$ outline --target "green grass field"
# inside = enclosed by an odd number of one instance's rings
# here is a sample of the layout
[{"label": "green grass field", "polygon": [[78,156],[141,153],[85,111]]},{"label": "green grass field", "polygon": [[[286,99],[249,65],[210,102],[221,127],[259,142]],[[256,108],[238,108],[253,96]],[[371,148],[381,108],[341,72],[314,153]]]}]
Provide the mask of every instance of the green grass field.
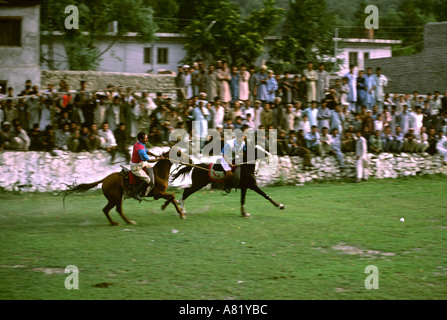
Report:
[{"label": "green grass field", "polygon": [[[447,299],[447,176],[437,175],[393,180],[374,180],[358,184],[343,182],[284,187],[264,188],[274,199],[286,205],[286,210],[280,211],[252,191],[248,192],[246,208],[253,218],[241,218],[239,211],[239,192],[225,197],[218,191],[200,191],[187,200],[187,220],[179,219],[172,206],[161,212],[161,201],[142,203],[127,199],[124,203],[124,213],[138,225],[110,226],[101,210],[106,203],[100,190],[84,194],[67,196],[64,211],[62,198],[51,194],[30,194],[0,193],[0,299],[146,299],[193,300],[197,299],[238,300],[359,299]],[[69,264],[79,267],[79,290],[67,290],[64,285],[67,275],[63,272]],[[378,267],[379,289],[365,289],[365,268],[370,265]],[[111,215],[117,222],[124,223],[114,210]],[[181,189],[175,193],[180,197]]]}]

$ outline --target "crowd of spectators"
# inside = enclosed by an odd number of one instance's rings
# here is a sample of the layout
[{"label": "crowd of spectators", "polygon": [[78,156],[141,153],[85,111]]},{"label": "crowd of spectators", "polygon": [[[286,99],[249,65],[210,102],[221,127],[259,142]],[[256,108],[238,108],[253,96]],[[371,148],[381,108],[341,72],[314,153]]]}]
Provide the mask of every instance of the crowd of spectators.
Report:
[{"label": "crowd of spectators", "polygon": [[88,90],[86,81],[81,81],[79,88],[72,90],[65,81],[61,79],[57,90],[52,83],[43,91],[27,80],[24,90],[16,96],[11,87],[0,101],[0,149],[47,151],[53,154],[55,149],[76,152],[103,149],[109,151],[113,162],[118,151],[130,161],[129,146],[135,142],[138,132],[143,131],[148,133],[148,147],[168,145],[170,132],[174,129],[183,129],[200,139],[202,147],[211,141],[209,129],[217,129],[222,135],[225,129],[249,128],[249,130],[277,129],[277,151],[279,156],[298,155],[304,157],[304,169],[312,165],[310,159],[312,155],[321,156],[334,155],[342,166],[344,153],[355,152],[356,132],[360,132],[367,142],[369,153],[394,152],[442,154],[446,162],[447,92],[390,94],[385,91],[388,80],[378,67],[374,75],[371,69],[355,72],[354,66],[346,75],[331,80],[322,63],[315,71],[311,61],[300,75],[276,74],[265,66],[256,67],[243,65],[228,67],[226,62],[219,61],[215,64],[207,66],[200,61],[193,64],[179,67],[175,79],[178,94],[171,96],[158,91],[155,98],[151,98],[149,92],[140,89],[109,86],[103,91]]}]

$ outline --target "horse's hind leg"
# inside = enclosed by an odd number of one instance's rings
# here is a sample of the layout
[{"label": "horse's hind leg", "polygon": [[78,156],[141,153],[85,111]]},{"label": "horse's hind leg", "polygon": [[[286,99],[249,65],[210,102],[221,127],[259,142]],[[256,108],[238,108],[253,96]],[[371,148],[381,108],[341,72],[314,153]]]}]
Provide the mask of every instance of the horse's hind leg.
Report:
[{"label": "horse's hind leg", "polygon": [[123,201],[121,197],[116,206],[116,208],[117,212],[121,215],[120,216],[124,219],[127,224],[136,224],[136,222],[128,219],[124,214],[122,208],[122,203]]},{"label": "horse's hind leg", "polygon": [[245,187],[241,187],[241,213],[242,217],[251,217],[251,216],[247,211],[246,213],[245,206],[245,200],[247,188]]},{"label": "horse's hind leg", "polygon": [[110,211],[116,204],[109,200],[106,206],[102,209],[107,218],[111,225],[118,225],[118,223],[113,220],[110,216],[109,213]]},{"label": "horse's hind leg", "polygon": [[279,203],[278,203],[275,201],[268,195],[257,186],[257,184],[254,185],[249,188],[262,196],[266,199],[270,201],[274,206],[282,210],[286,208],[283,204]]}]

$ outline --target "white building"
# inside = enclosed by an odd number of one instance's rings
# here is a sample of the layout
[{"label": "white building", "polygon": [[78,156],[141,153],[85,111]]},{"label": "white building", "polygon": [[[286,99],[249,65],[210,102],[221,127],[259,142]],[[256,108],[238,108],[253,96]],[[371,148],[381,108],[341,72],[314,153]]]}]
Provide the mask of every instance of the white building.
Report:
[{"label": "white building", "polygon": [[[108,50],[101,57],[97,71],[132,73],[157,73],[163,70],[168,70],[176,72],[180,62],[185,56],[184,46],[187,41],[186,35],[175,33],[155,33],[156,39],[151,43],[144,43],[140,41],[137,33],[127,33]],[[65,49],[62,43],[61,33],[57,32],[52,32],[53,46],[53,54],[55,67],[60,70],[68,70],[68,66]],[[106,36],[97,45],[101,53],[112,43],[114,35],[110,32],[110,36]],[[48,58],[48,42],[43,40],[41,48],[43,56]],[[41,69],[48,69],[48,65],[44,62]],[[44,39],[49,33],[43,32]]]},{"label": "white building", "polygon": [[339,52],[336,59],[343,62],[339,66],[338,75],[342,76],[349,72],[349,65],[355,65],[357,70],[365,70],[365,59],[372,59],[392,57],[392,46],[403,43],[399,40],[370,39],[348,38],[342,38],[340,39],[333,39],[338,41]]},{"label": "white building", "polygon": [[4,94],[7,87],[13,87],[15,94],[19,94],[25,87],[26,80],[31,80],[33,85],[40,85],[40,51],[39,47],[40,39],[39,31],[40,19],[40,0],[0,0],[0,85],[2,89],[0,93]]}]

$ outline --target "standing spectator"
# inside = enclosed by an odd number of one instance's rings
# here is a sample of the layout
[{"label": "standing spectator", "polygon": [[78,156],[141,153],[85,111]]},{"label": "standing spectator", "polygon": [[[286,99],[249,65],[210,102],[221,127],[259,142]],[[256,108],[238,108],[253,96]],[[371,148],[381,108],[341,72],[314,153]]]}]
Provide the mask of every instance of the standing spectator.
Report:
[{"label": "standing spectator", "polygon": [[231,94],[231,103],[235,103],[234,102],[239,100],[239,91],[240,77],[241,77],[236,66],[233,66],[231,72],[230,88]]},{"label": "standing spectator", "polygon": [[336,104],[334,110],[331,110],[331,114],[330,127],[332,133],[333,129],[337,129],[339,135],[343,134],[343,125],[346,119],[344,113],[342,112],[340,104]]},{"label": "standing spectator", "polygon": [[214,117],[213,118],[213,128],[217,128],[219,126],[223,126],[224,119],[225,115],[225,108],[222,106],[220,98],[217,96],[216,96],[214,101],[213,110]]},{"label": "standing spectator", "polygon": [[367,87],[365,74],[363,70],[360,70],[358,75],[357,82],[357,89],[356,87],[357,93],[357,111],[361,109],[362,107],[367,105]]},{"label": "standing spectator", "polygon": [[321,102],[321,107],[318,109],[317,116],[319,130],[322,130],[323,127],[330,128],[330,121],[332,117],[332,115],[331,110],[327,108],[327,104],[324,98]]},{"label": "standing spectator", "polygon": [[39,129],[39,124],[34,122],[32,130],[31,128],[28,135],[30,138],[30,145],[29,150],[32,151],[42,151],[43,149],[43,147],[41,139],[41,133]]},{"label": "standing spectator", "polygon": [[420,153],[423,153],[428,149],[429,145],[428,139],[428,135],[426,132],[426,127],[421,127],[419,133],[416,133],[415,136],[417,144],[416,151],[416,152]]},{"label": "standing spectator", "polygon": [[302,117],[300,121],[298,121],[297,126],[294,130],[299,132],[301,129],[305,135],[311,132],[311,127],[307,114],[303,114]]},{"label": "standing spectator", "polygon": [[230,90],[230,86],[229,84],[231,80],[231,75],[226,62],[222,62],[222,68],[217,71],[217,76],[220,83],[219,89],[221,102],[222,102],[226,110],[230,109],[229,108],[229,103],[231,102],[232,98],[232,94]]},{"label": "standing spectator", "polygon": [[289,76],[289,72],[285,70],[284,75],[284,76],[278,84],[282,91],[283,97],[282,97],[285,104],[289,104],[293,103],[292,90],[292,80]]},{"label": "standing spectator", "polygon": [[114,136],[116,141],[116,151],[122,153],[125,157],[127,163],[130,163],[131,158],[130,156],[130,152],[129,152],[127,139],[125,125],[122,121],[115,130],[114,132]]},{"label": "standing spectator", "polygon": [[320,63],[318,69],[317,73],[317,77],[318,77],[316,85],[317,93],[317,102],[321,102],[325,97],[325,93],[329,91],[329,74],[326,70],[325,72],[325,67],[324,63]]},{"label": "standing spectator", "polygon": [[351,70],[347,73],[346,72],[345,76],[348,80],[347,85],[348,83],[349,89],[348,97],[349,105],[349,110],[352,112],[357,112],[356,106],[357,104],[357,76],[354,71],[355,66],[354,65],[350,65],[349,69]]},{"label": "standing spectator", "polygon": [[294,130],[295,119],[296,117],[295,113],[293,109],[293,105],[291,104],[287,104],[286,107],[286,111],[283,115],[283,119],[281,122],[282,124],[281,128],[287,132]]},{"label": "standing spectator", "polygon": [[193,122],[193,130],[194,128],[195,137],[200,140],[200,149],[202,149],[206,140],[208,133],[208,122],[209,112],[204,105],[204,103],[201,99],[198,104],[193,110],[191,119]]},{"label": "standing spectator", "polygon": [[253,120],[255,128],[256,129],[258,129],[261,124],[261,117],[263,109],[261,106],[261,102],[260,100],[256,100],[254,103],[253,114]]},{"label": "standing spectator", "polygon": [[28,120],[29,119],[28,106],[26,103],[26,99],[25,98],[21,98],[18,103],[16,107],[18,115],[18,120],[19,120],[22,127],[23,128],[27,128],[29,127]]},{"label": "standing spectator", "polygon": [[262,101],[263,105],[267,102],[271,102],[269,101],[267,85],[268,76],[266,70],[267,70],[266,66],[262,65],[260,69],[260,72],[256,74],[256,84],[255,91],[257,92],[256,96],[258,100]]},{"label": "standing spectator", "polygon": [[184,85],[186,97],[186,99],[188,99],[192,98],[194,94],[193,93],[192,80],[192,76],[191,72],[190,67],[189,65],[185,65],[183,66],[184,74]]},{"label": "standing spectator", "polygon": [[18,111],[13,102],[13,100],[6,100],[6,106],[4,110],[4,113],[5,121],[11,122],[15,119],[19,119],[19,115]]},{"label": "standing spectator", "polygon": [[31,97],[26,101],[28,114],[28,121],[29,127],[27,128],[31,129],[35,123],[39,123],[40,119],[40,113],[41,97],[40,93],[37,93],[36,96]]},{"label": "standing spectator", "polygon": [[41,110],[40,120],[39,125],[40,131],[46,131],[46,127],[49,125],[51,125],[51,121],[52,115],[51,116],[52,110],[52,100],[50,99],[45,99],[44,102],[44,104]]},{"label": "standing spectator", "polygon": [[318,76],[317,72],[313,69],[313,65],[312,61],[307,63],[307,67],[308,68],[303,71],[303,75],[306,76],[307,88],[307,102],[316,101],[317,101],[317,86]]},{"label": "standing spectator", "polygon": [[257,93],[255,89],[256,87],[257,80],[255,72],[255,68],[254,66],[250,66],[249,69],[249,75],[250,73],[248,84],[249,82],[249,100],[253,102],[254,102],[255,99],[257,99]]},{"label": "standing spectator", "polygon": [[185,94],[185,76],[184,71],[182,66],[178,66],[178,72],[175,78],[175,84],[177,88],[177,100],[178,102],[182,102],[186,97]]},{"label": "standing spectator", "polygon": [[384,75],[382,74],[382,70],[379,66],[376,69],[376,74],[374,75],[375,79],[376,86],[375,91],[375,99],[379,108],[379,112],[382,112],[384,103],[384,88],[387,87],[388,83],[388,78]]},{"label": "standing spectator", "polygon": [[98,125],[102,125],[102,123],[106,121],[107,117],[107,111],[109,107],[109,102],[106,95],[99,95],[99,100],[96,104],[94,115],[93,123],[97,124]]},{"label": "standing spectator", "polygon": [[370,110],[375,104],[375,94],[376,96],[375,90],[377,86],[376,82],[375,81],[375,77],[372,73],[372,68],[368,67],[367,72],[365,76],[365,80],[366,98],[365,103],[366,101],[366,105]]},{"label": "standing spectator", "polygon": [[383,152],[390,152],[391,150],[391,146],[393,139],[393,134],[391,131],[391,130],[390,126],[386,126],[383,131],[381,135],[382,141],[382,148]]},{"label": "standing spectator", "polygon": [[[109,124],[110,130],[114,131],[118,126],[122,119],[121,118],[122,105],[119,96],[114,96],[112,99],[112,103],[108,104],[107,107],[107,115],[106,120]],[[145,110],[145,106],[142,102],[143,106],[143,113]],[[146,126],[147,128],[147,124],[145,124]]]},{"label": "standing spectator", "polygon": [[369,165],[368,152],[368,148],[366,139],[363,137],[361,131],[356,131],[356,136],[357,138],[355,152],[357,162],[356,163],[356,172],[357,178],[355,182],[359,182],[362,180],[366,181],[368,178],[368,169]]},{"label": "standing spectator", "polygon": [[249,85],[250,75],[249,71],[246,70],[246,67],[243,63],[240,67],[239,78],[239,99],[244,102],[248,100],[249,100],[250,96]]},{"label": "standing spectator", "polygon": [[209,65],[208,70],[208,71],[205,75],[205,84],[208,101],[215,101],[215,98],[218,97],[218,80],[217,73],[214,69],[214,65]]},{"label": "standing spectator", "polygon": [[278,88],[278,84],[274,76],[274,74],[272,70],[269,70],[268,72],[267,85],[267,100],[270,102],[274,102],[276,95],[276,93],[275,93]]}]

